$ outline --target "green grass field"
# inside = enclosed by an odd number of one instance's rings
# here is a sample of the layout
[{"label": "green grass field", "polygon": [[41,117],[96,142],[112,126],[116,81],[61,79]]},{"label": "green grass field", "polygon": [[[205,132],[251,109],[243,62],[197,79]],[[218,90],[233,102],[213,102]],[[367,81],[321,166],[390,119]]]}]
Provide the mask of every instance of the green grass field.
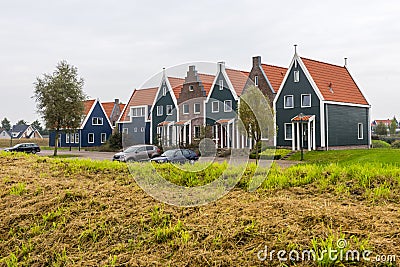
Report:
[{"label": "green grass field", "polygon": [[[364,163],[368,163],[389,164],[400,165],[400,149],[356,149],[354,150],[342,150],[320,151],[310,151],[304,152],[304,160],[306,163],[319,164],[327,164],[336,163],[341,165],[346,164]],[[300,152],[298,152],[291,156],[290,160],[300,161]]]}]

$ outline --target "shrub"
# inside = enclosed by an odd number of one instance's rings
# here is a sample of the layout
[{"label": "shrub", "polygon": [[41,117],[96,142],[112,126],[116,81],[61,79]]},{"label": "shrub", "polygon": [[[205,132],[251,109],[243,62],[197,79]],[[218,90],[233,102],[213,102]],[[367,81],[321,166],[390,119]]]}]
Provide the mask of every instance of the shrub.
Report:
[{"label": "shrub", "polygon": [[392,149],[393,148],[398,148],[396,149],[400,148],[400,140],[397,140],[395,141],[391,144]]},{"label": "shrub", "polygon": [[375,148],[389,148],[391,147],[390,144],[384,141],[378,140],[372,140],[372,147]]}]

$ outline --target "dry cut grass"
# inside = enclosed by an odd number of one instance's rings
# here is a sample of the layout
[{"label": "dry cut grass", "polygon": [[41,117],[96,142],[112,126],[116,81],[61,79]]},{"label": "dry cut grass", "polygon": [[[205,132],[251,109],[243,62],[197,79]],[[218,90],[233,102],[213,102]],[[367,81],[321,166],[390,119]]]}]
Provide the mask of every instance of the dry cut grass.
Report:
[{"label": "dry cut grass", "polygon": [[[48,146],[49,144],[49,139],[47,138],[41,138],[43,139],[35,138],[30,139],[22,138],[20,139],[12,139],[12,144],[13,146],[20,143],[35,143],[39,145],[40,146]],[[9,147],[10,147],[11,143],[10,144],[11,140],[9,139],[0,139],[0,148]]]}]

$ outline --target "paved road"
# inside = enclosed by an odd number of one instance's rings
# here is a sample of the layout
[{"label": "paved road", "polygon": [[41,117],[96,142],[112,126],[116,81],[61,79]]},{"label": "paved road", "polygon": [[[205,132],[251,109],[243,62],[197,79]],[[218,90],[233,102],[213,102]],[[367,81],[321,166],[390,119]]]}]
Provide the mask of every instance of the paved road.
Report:
[{"label": "paved road", "polygon": [[[69,155],[81,158],[87,158],[95,160],[112,160],[113,156],[116,153],[112,152],[107,152],[85,151],[81,150],[83,151],[74,150],[70,151],[64,150],[59,150],[57,155]],[[299,164],[300,162],[284,160],[275,160],[275,161],[279,166],[283,168],[287,168],[291,166]],[[209,161],[222,162],[229,159],[217,157],[215,159],[211,158],[200,157],[200,161]],[[38,155],[43,156],[49,156],[53,155],[53,150],[42,150],[42,151],[38,153]],[[255,160],[251,159],[250,158],[249,162],[255,162]]]}]

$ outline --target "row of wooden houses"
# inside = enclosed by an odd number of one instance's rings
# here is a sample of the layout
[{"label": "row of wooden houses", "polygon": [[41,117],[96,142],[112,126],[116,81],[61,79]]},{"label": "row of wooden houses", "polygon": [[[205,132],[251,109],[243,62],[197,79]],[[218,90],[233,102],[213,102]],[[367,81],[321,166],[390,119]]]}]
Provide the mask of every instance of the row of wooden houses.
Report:
[{"label": "row of wooden houses", "polygon": [[[218,148],[234,148],[251,147],[251,140],[239,133],[236,118],[241,96],[246,85],[253,84],[266,96],[274,113],[276,129],[273,143],[279,147],[289,147],[296,151],[303,147],[310,150],[350,146],[369,147],[371,142],[370,119],[370,105],[346,67],[300,57],[296,51],[288,67],[280,67],[262,63],[259,56],[253,57],[251,71],[246,71],[227,68],[224,62],[219,62],[215,74],[199,73],[195,66],[189,66],[185,77],[171,77],[165,69],[157,87],[134,89],[127,103],[123,105],[116,101],[111,104],[93,100],[86,102],[85,117],[79,130],[73,133],[62,133],[60,146],[99,146],[108,139],[114,128],[122,133],[127,144],[158,144],[166,147],[191,144],[200,138],[205,128],[211,129],[210,135]],[[50,135],[50,145],[54,144],[54,135]]]}]

